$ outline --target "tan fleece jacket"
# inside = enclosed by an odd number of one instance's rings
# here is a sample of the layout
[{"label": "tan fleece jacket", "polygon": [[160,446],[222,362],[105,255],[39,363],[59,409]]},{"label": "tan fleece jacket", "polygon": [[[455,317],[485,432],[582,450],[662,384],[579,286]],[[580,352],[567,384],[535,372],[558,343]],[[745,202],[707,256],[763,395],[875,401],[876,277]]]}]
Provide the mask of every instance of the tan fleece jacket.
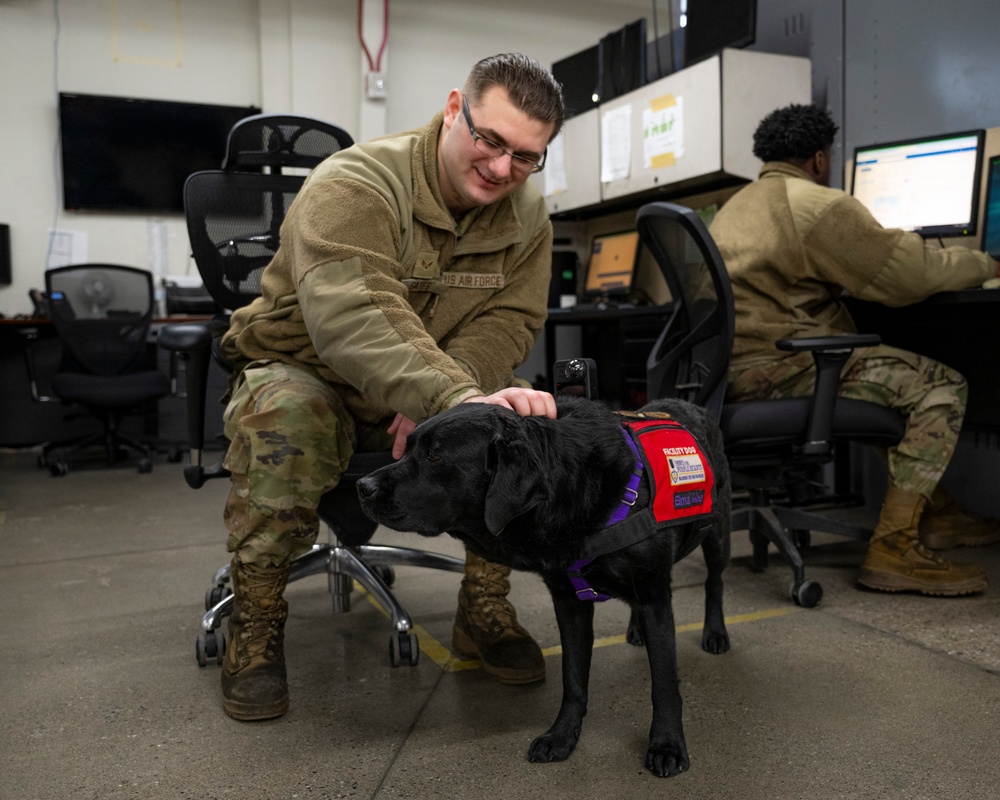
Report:
[{"label": "tan fleece jacket", "polygon": [[915,234],[882,227],[861,203],[843,191],[818,185],[803,170],[782,161],[764,164],[758,180],[741,189],[721,209],[709,227],[732,281],[737,324],[731,366],[741,370],[754,364],[771,363],[793,355],[776,349],[773,342],[786,337],[799,338],[857,331],[841,299],[845,290],[855,297],[892,306],[910,305],[938,292],[975,287],[994,275],[995,264],[987,254],[960,247],[940,248]]},{"label": "tan fleece jacket", "polygon": [[235,313],[223,343],[224,353],[238,363],[259,359],[276,359],[312,369],[336,388],[353,415],[373,423],[399,412],[419,422],[475,393],[491,393],[509,385],[515,368],[525,360],[544,323],[551,270],[552,230],[542,197],[530,183],[493,205],[474,210],[456,224],[441,199],[436,150],[444,117],[440,113],[425,128],[354,146],[332,156],[315,169],[292,205],[282,227],[280,248],[262,276],[262,297]]}]

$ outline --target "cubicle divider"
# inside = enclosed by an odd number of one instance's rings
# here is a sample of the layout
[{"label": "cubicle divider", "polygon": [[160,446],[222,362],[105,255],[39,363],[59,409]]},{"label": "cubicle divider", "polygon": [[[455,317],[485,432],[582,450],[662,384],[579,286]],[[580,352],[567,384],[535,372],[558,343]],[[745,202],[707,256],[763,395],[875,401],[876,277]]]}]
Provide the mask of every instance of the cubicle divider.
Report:
[{"label": "cubicle divider", "polygon": [[633,195],[637,202],[652,190],[661,190],[663,199],[697,193],[709,187],[755,179],[761,163],[752,155],[752,134],[760,120],[770,111],[791,103],[811,103],[811,65],[806,58],[725,48],[720,54],[649,84],[567,121],[563,131],[550,147],[546,170],[532,178],[544,193],[549,211],[554,217],[571,214],[601,215],[604,202],[626,203]]}]

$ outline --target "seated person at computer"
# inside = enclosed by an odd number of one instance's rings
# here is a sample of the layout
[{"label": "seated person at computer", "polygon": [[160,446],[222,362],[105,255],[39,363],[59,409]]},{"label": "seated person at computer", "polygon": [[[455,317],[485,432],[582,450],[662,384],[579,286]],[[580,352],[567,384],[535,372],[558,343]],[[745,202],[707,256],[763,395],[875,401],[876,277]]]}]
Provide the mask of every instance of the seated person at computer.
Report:
[{"label": "seated person at computer", "polygon": [[[808,395],[814,390],[815,370],[811,354],[779,352],[774,343],[781,338],[803,338],[856,332],[854,323],[840,298],[845,290],[857,298],[897,306],[918,302],[939,291],[970,288],[1000,274],[1000,265],[984,253],[958,247],[942,249],[925,243],[918,234],[883,228],[857,199],[829,186],[830,151],[837,128],[827,111],[814,106],[790,105],[766,116],[755,132],[753,153],[764,162],[758,180],[741,189],[720,210],[709,228],[731,277],[736,313],[736,327],[727,398],[731,402]],[[980,567],[952,564],[933,551],[959,545],[983,545],[1000,540],[1000,523],[977,518],[960,511],[939,485],[958,440],[967,400],[967,381],[956,371],[922,356],[884,345],[856,350],[843,368],[840,395],[895,408],[907,418],[904,438],[888,452],[889,483],[881,513],[858,577],[863,586],[886,591],[915,591],[931,595],[960,595],[983,591],[987,582]]]},{"label": "seated person at computer", "polygon": [[[520,54],[487,57],[473,67],[462,90],[451,90],[444,109],[424,128],[343,149],[316,168],[289,210],[278,252],[263,274],[261,298],[234,313],[222,350],[238,366],[224,420],[231,445],[224,460],[233,477],[225,514],[235,599],[222,678],[225,711],[236,719],[263,719],[282,715],[289,705],[282,637],[288,608],[283,596],[292,560],[310,549],[318,535],[317,505],[322,494],[335,486],[353,451],[389,450],[399,458],[416,423],[465,401],[507,406],[522,415],[556,416],[552,395],[519,386],[512,371],[525,360],[544,324],[551,271],[552,229],[541,194],[526,179],[543,166],[547,146],[561,127],[565,110],[559,86],[539,63]],[[509,570],[468,555],[454,628],[455,650],[482,659],[486,672],[504,683],[527,683],[543,679],[546,667],[539,647],[519,623],[507,596]]]}]

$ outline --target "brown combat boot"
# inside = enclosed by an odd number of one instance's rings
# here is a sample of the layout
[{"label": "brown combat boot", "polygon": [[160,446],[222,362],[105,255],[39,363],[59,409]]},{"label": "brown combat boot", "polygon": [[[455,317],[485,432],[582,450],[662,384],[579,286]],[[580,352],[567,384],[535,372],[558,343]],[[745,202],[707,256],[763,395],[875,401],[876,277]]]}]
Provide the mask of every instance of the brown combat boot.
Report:
[{"label": "brown combat boot", "polygon": [[963,511],[947,491],[938,485],[934,492],[919,526],[919,537],[922,544],[933,550],[944,550],[959,546],[984,546],[1000,541],[1000,520],[983,518]]},{"label": "brown combat boot", "polygon": [[965,566],[952,564],[928,549],[919,541],[917,533],[918,522],[926,501],[922,495],[909,492],[889,484],[877,527],[870,540],[867,553],[859,573],[859,582],[870,588],[888,592],[916,591],[926,595],[943,596],[956,596],[985,591],[988,585],[984,573],[978,566]]},{"label": "brown combat boot", "polygon": [[510,568],[494,564],[467,551],[465,574],[459,596],[459,604],[453,631],[453,646],[461,656],[479,658],[486,672],[500,682],[507,684],[525,684],[543,680],[545,676],[545,664],[540,648],[527,631],[517,623],[515,610],[508,600]]},{"label": "brown combat boot", "polygon": [[283,629],[288,607],[282,596],[290,571],[289,567],[265,568],[241,564],[234,558],[232,562],[231,575],[235,598],[233,612],[230,618],[230,637],[222,672],[223,707],[227,714],[236,720],[260,720],[278,717],[286,713],[289,701],[283,646]]}]

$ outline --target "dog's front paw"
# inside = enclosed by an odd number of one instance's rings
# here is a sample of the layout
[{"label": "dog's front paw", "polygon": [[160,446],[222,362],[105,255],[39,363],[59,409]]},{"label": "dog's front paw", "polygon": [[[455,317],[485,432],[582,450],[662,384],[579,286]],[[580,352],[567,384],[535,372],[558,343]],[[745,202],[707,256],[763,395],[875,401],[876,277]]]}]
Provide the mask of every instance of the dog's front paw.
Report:
[{"label": "dog's front paw", "polygon": [[536,763],[556,762],[565,760],[572,754],[579,738],[579,729],[570,734],[565,734],[550,730],[536,738],[531,744],[528,751],[529,761]]},{"label": "dog's front paw", "polygon": [[707,627],[703,630],[702,644],[702,648],[707,652],[714,654],[721,654],[727,652],[730,648],[730,642],[727,631],[723,628],[714,630]]},{"label": "dog's front paw", "polygon": [[658,777],[671,777],[689,769],[689,759],[686,747],[683,742],[679,745],[675,744],[656,744],[651,742],[646,754],[645,767]]}]

